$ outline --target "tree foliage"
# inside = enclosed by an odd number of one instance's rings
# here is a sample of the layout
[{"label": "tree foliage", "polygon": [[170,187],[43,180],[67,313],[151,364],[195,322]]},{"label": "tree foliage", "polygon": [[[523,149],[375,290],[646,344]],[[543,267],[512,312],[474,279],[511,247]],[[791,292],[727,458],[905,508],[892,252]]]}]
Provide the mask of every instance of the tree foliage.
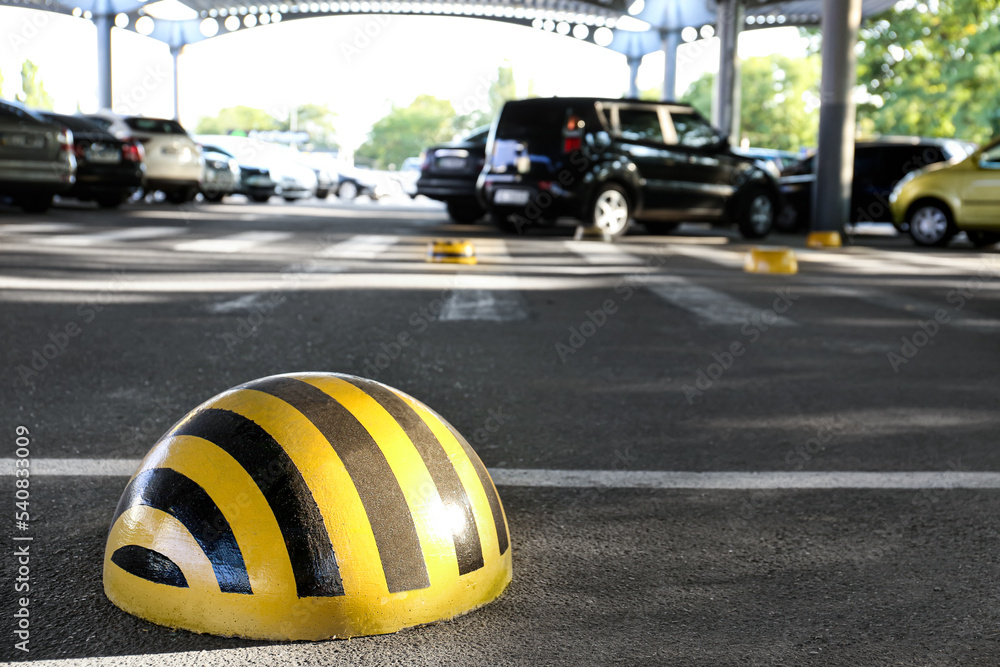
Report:
[{"label": "tree foliage", "polygon": [[[755,57],[744,60],[741,65],[742,102],[741,107],[741,139],[747,139],[752,146],[788,150],[794,150],[815,144],[818,124],[820,62],[818,56],[811,55],[805,58],[795,59],[779,56]],[[710,118],[715,76],[709,73],[694,81],[682,97],[682,101],[689,103],[706,116]]]},{"label": "tree foliage", "polygon": [[475,95],[469,102],[478,103],[478,108],[471,109],[463,108],[464,113],[456,117],[456,128],[460,130],[471,129],[485,125],[489,125],[500,110],[505,102],[517,98],[512,66],[506,64],[498,67],[496,78],[490,80],[488,86],[484,85],[477,89]]},{"label": "tree foliage", "polygon": [[450,140],[456,131],[456,113],[451,102],[427,95],[420,95],[407,107],[393,106],[390,112],[375,123],[369,133],[367,141],[355,151],[355,159],[370,160],[376,168],[386,169],[393,165],[399,166],[405,158],[419,155],[422,150],[430,145]]},{"label": "tree foliage", "polygon": [[868,101],[858,106],[858,119],[863,133],[904,134],[961,138],[983,143],[1000,129],[1000,107],[996,102],[996,92],[1000,87],[1000,5],[997,0],[910,0],[894,9],[864,21],[860,35],[861,49],[858,64],[858,84],[867,93]]},{"label": "tree foliage", "polygon": [[16,97],[21,103],[31,108],[46,110],[52,110],[54,106],[52,97],[45,89],[39,77],[38,67],[30,60],[25,60],[21,67],[22,92]]},{"label": "tree foliage", "polygon": [[199,120],[196,126],[196,134],[229,134],[235,132],[245,133],[254,130],[281,130],[281,122],[264,110],[245,106],[237,106],[222,109],[214,118],[204,117]]}]

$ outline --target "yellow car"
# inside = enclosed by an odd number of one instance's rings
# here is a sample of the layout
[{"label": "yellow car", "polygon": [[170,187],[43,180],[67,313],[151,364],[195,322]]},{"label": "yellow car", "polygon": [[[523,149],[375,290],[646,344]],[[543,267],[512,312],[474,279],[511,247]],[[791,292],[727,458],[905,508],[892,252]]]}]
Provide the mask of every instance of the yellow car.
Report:
[{"label": "yellow car", "polygon": [[890,201],[895,224],[899,229],[905,223],[911,236],[916,243],[923,246],[945,246],[957,232],[964,231],[975,246],[982,247],[1000,242],[1000,139],[976,151],[960,162],[934,164],[909,174],[898,183],[890,196]]}]

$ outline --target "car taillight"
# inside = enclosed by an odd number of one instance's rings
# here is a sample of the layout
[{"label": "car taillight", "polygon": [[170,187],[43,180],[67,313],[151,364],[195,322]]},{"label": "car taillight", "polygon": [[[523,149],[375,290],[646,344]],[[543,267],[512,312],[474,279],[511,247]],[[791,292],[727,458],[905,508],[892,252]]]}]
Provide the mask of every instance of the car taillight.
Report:
[{"label": "car taillight", "polygon": [[582,140],[580,136],[569,136],[564,139],[564,153],[570,153],[580,149],[582,144]]},{"label": "car taillight", "polygon": [[421,171],[425,171],[430,168],[433,161],[434,151],[429,151],[423,155],[423,157],[420,169]]},{"label": "car taillight", "polygon": [[563,134],[564,140],[563,149],[566,154],[571,153],[580,149],[582,145],[582,136],[585,123],[578,115],[570,115],[567,119]]},{"label": "car taillight", "polygon": [[128,140],[123,143],[122,150],[122,158],[124,161],[137,162],[141,162],[144,156],[144,152],[141,144],[134,140]]},{"label": "car taillight", "polygon": [[58,137],[58,141],[60,145],[60,152],[73,153],[77,150],[74,146],[73,132],[69,128],[63,127],[60,131]]}]

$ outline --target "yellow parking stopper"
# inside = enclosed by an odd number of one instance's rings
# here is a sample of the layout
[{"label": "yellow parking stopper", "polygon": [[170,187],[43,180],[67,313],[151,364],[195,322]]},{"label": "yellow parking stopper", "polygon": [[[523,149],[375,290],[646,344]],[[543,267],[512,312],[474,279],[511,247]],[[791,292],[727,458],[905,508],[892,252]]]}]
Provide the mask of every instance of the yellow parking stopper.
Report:
[{"label": "yellow parking stopper", "polygon": [[190,412],[154,445],[127,486],[116,509],[106,544],[103,574],[105,594],[119,608],[157,624],[204,633],[269,640],[315,640],[390,633],[404,628],[452,618],[496,599],[511,581],[511,548],[504,510],[487,470],[465,439],[445,420],[421,402],[386,385],[353,376],[329,373],[299,373],[262,378],[217,395]]},{"label": "yellow parking stopper", "polygon": [[444,263],[477,264],[477,260],[474,245],[470,242],[463,240],[434,240],[428,246],[427,261]]},{"label": "yellow parking stopper", "polygon": [[574,235],[574,241],[591,241],[612,242],[614,238],[605,230],[595,225],[577,225]]},{"label": "yellow parking stopper", "polygon": [[806,246],[810,248],[842,247],[842,240],[840,232],[836,231],[815,231],[808,234],[806,242]]},{"label": "yellow parking stopper", "polygon": [[798,270],[796,254],[789,248],[754,247],[745,257],[744,268],[745,272],[776,274],[796,274]]}]

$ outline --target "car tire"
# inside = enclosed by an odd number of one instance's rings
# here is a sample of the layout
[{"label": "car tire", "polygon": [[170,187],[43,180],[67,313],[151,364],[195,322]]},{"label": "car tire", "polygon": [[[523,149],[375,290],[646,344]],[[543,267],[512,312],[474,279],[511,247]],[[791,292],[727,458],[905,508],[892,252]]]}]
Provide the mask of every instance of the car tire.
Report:
[{"label": "car tire", "polygon": [[661,235],[665,235],[674,232],[680,225],[680,223],[670,222],[651,221],[649,222],[644,221],[642,224],[650,234]]},{"label": "car tire", "polygon": [[202,192],[203,196],[206,201],[212,203],[218,203],[222,201],[224,197],[224,193],[216,192],[209,194]]},{"label": "car tire", "polygon": [[23,198],[18,201],[18,205],[27,213],[44,213],[52,206],[53,200],[53,195],[39,195],[30,197]]},{"label": "car tire", "polygon": [[612,238],[617,238],[625,235],[629,227],[632,210],[631,200],[625,189],[615,183],[608,183],[600,187],[591,202],[590,210],[586,224],[598,229]]},{"label": "car tire", "polygon": [[465,198],[461,199],[451,199],[446,202],[447,210],[450,218],[456,222],[466,224],[473,223],[482,218],[485,212],[478,202],[472,198]]},{"label": "car tire", "polygon": [[337,193],[338,198],[348,201],[352,201],[357,198],[359,191],[357,184],[352,181],[345,181],[338,186]]},{"label": "car tire", "polygon": [[263,195],[260,194],[256,195],[250,195],[250,199],[256,203],[267,203],[270,199],[272,195]]},{"label": "car tire", "polygon": [[1000,232],[983,231],[975,230],[966,230],[966,234],[969,240],[975,247],[980,248],[988,247],[1000,242]]},{"label": "car tire", "polygon": [[106,209],[112,209],[119,208],[124,201],[124,197],[120,195],[103,195],[96,198],[96,202],[99,208]]},{"label": "car tire", "polygon": [[183,204],[191,202],[194,198],[196,191],[194,188],[179,188],[165,193],[167,199],[170,203],[177,204]]},{"label": "car tire", "polygon": [[743,198],[739,212],[738,227],[742,236],[747,239],[760,239],[766,237],[773,230],[777,215],[775,197],[763,188],[753,188],[748,191]]},{"label": "car tire", "polygon": [[489,212],[490,221],[502,232],[506,234],[517,235],[524,234],[530,223],[525,220],[520,222],[515,216],[517,211],[513,209],[496,207],[490,207]]},{"label": "car tire", "polygon": [[946,206],[936,201],[927,200],[914,204],[908,213],[907,220],[910,235],[916,244],[925,247],[944,247],[958,231],[955,225],[950,212]]},{"label": "car tire", "polygon": [[283,196],[284,201],[289,203],[293,203],[298,200],[296,199],[298,198],[285,196],[284,198]]},{"label": "car tire", "polygon": [[325,189],[321,190],[317,190],[315,197],[319,199],[323,200],[327,199],[330,193],[329,189]]}]

